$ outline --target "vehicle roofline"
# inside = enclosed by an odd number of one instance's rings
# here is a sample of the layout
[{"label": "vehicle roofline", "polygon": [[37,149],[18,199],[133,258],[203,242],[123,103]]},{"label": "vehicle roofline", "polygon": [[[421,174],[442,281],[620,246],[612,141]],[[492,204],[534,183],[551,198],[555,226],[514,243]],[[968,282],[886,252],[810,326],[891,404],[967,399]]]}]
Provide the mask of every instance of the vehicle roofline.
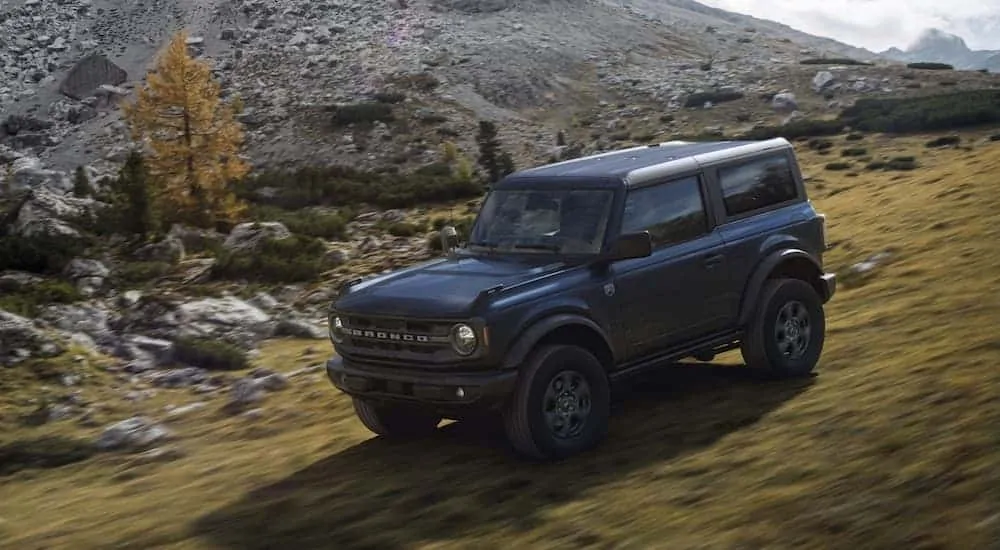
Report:
[{"label": "vehicle roofline", "polygon": [[779,150],[792,150],[792,144],[785,138],[779,137],[760,141],[735,141],[733,146],[713,151],[670,160],[634,169],[627,173],[624,179],[626,187],[635,187],[651,181],[694,172],[705,166],[744,156]]},{"label": "vehicle roofline", "polygon": [[[632,187],[673,175],[678,175],[695,171],[702,167],[742,156],[762,153],[770,151],[792,149],[792,144],[786,138],[776,137],[771,139],[751,141],[747,140],[728,140],[720,143],[731,143],[731,146],[708,152],[676,158],[633,169],[621,176],[590,176],[586,178],[598,180],[607,178],[616,183],[621,182],[626,187]],[[671,140],[658,143],[608,151],[529,168],[510,174],[495,185],[501,187],[508,182],[512,183],[518,180],[536,177],[541,172],[550,170],[554,167],[569,167],[594,160],[657,147],[667,147],[693,144],[698,142],[680,140]],[[560,177],[549,175],[545,178]]]},{"label": "vehicle roofline", "polygon": [[[557,162],[544,164],[539,166],[528,168],[511,174],[509,177],[530,176],[534,173],[543,169],[549,169],[553,167],[566,166],[624,153],[632,151],[637,151],[647,149],[651,145],[641,145],[641,146],[612,150]],[[669,143],[677,144],[685,142],[666,142]]]}]

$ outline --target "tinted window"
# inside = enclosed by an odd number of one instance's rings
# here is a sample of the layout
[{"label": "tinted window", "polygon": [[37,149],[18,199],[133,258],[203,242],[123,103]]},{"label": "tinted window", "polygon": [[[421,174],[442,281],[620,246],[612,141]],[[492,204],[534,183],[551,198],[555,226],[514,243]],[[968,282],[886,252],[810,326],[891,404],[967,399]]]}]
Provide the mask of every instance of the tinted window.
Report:
[{"label": "tinted window", "polygon": [[704,234],[707,229],[707,220],[697,176],[681,180],[630,191],[626,200],[622,232],[634,232],[649,230],[655,247],[682,242]]},{"label": "tinted window", "polygon": [[614,197],[613,191],[597,189],[543,189],[524,190],[504,189],[492,191],[483,204],[469,244],[473,246],[483,246],[494,250],[526,252],[550,252],[592,254],[599,252],[602,245]]},{"label": "tinted window", "polygon": [[782,155],[761,158],[739,165],[719,169],[719,175],[726,211],[729,216],[735,216],[761,209],[793,199],[797,196],[795,181],[787,157]]}]

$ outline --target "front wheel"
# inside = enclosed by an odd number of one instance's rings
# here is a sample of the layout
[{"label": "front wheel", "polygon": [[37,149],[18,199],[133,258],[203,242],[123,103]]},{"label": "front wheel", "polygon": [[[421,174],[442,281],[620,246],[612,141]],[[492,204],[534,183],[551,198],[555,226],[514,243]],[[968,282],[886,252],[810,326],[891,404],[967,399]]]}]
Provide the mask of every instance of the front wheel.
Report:
[{"label": "front wheel", "polygon": [[358,398],[353,398],[353,404],[357,416],[369,431],[381,436],[395,438],[405,438],[423,436],[434,432],[441,421],[442,417],[434,413],[400,405],[380,405]]},{"label": "front wheel", "polygon": [[536,459],[559,459],[581,452],[598,444],[607,433],[610,410],[610,387],[604,368],[594,355],[580,347],[569,345],[543,346],[533,352],[524,366],[515,391],[504,412],[504,424],[507,437],[517,452]]},{"label": "front wheel", "polygon": [[820,297],[812,286],[806,282],[798,279],[781,278],[768,281],[762,290],[756,311],[747,328],[741,351],[747,366],[775,377],[788,377],[805,376],[812,372],[819,360],[825,340],[825,315]]}]

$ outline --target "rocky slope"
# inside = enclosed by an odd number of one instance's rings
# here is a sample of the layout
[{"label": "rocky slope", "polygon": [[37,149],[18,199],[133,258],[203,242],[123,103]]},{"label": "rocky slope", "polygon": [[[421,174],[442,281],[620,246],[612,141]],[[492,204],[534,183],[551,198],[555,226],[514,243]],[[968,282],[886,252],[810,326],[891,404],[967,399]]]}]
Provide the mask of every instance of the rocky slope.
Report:
[{"label": "rocky slope", "polygon": [[[794,65],[799,58],[825,54],[871,59],[874,54],[769,22],[708,7],[689,0],[649,1],[394,0],[370,2],[347,0],[209,0],[148,0],[132,4],[115,0],[64,0],[50,4],[31,0],[17,0],[0,6],[0,70],[7,78],[0,88],[0,114],[34,117],[5,130],[7,144],[34,152],[54,168],[66,170],[104,158],[119,160],[126,133],[114,105],[142,80],[158,49],[173,30],[184,26],[192,36],[192,50],[211,61],[226,93],[237,93],[244,99],[249,153],[257,165],[282,163],[378,163],[405,150],[397,128],[378,127],[370,140],[328,126],[330,106],[358,101],[387,90],[400,90],[408,97],[397,118],[422,121],[405,134],[457,135],[458,144],[469,146],[476,118],[501,120],[504,140],[525,144],[525,154],[546,155],[551,141],[538,145],[537,132],[554,133],[551,121],[535,116],[604,100],[616,102],[635,94],[634,81],[657,81],[658,100],[687,94],[709,86],[785,87],[767,76],[771,68]],[[89,70],[92,93],[75,100],[60,92],[73,66],[90,54],[102,55],[126,72],[123,80]],[[720,71],[699,70],[705,60],[730,60]]]}]

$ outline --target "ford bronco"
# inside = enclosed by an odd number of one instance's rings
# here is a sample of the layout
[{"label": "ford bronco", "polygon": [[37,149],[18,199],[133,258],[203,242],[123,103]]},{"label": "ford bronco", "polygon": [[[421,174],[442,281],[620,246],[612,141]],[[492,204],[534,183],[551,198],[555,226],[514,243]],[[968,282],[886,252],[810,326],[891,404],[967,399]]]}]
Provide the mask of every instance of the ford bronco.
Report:
[{"label": "ford bronco", "polygon": [[607,436],[612,383],[625,376],[687,357],[708,361],[721,352],[739,349],[748,368],[779,377],[809,375],[820,358],[825,336],[824,305],[836,291],[835,274],[824,271],[825,216],[816,212],[807,196],[792,145],[782,138],[761,141],[669,142],[603,153],[518,171],[491,186],[464,243],[449,226],[441,235],[446,254],[425,263],[345,284],[329,310],[329,335],[336,352],[325,367],[333,386],[352,397],[356,415],[370,431],[385,436],[414,436],[430,433],[445,418],[460,420],[485,413],[502,419],[508,440],[519,454],[540,459],[563,458],[595,446]]}]

